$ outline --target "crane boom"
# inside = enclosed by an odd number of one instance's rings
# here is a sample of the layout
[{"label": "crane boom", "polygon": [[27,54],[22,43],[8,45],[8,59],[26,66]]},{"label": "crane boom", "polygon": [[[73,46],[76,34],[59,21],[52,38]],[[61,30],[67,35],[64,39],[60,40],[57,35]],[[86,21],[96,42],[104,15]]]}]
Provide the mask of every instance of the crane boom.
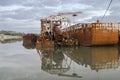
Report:
[{"label": "crane boom", "polygon": [[74,15],[75,14],[76,15],[81,13],[83,12],[66,12],[62,13],[58,13],[58,15],[66,15],[70,14]]}]

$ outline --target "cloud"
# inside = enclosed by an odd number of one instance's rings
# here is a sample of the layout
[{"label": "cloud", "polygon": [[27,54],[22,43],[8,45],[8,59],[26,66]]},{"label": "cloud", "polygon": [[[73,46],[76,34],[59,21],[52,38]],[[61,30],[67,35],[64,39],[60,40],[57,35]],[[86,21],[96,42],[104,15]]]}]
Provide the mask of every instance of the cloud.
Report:
[{"label": "cloud", "polygon": [[[1,30],[3,26],[8,28],[11,27],[16,27],[16,29],[20,27],[25,27],[27,28],[29,26],[33,28],[39,28],[40,26],[40,22],[38,21],[42,18],[52,15],[62,12],[70,12],[81,11],[82,13],[83,14],[79,14],[74,20],[74,21],[83,22],[92,22],[96,20],[101,18],[103,15],[108,5],[109,1],[105,0],[106,1],[98,0],[51,0],[53,1],[47,0],[2,0],[0,3],[0,28]],[[120,4],[119,6],[120,1],[118,0],[114,0],[111,5],[110,8],[107,13],[105,17],[105,21],[107,18],[107,21],[119,21],[118,16],[120,15],[119,10],[120,12]],[[71,16],[70,19],[72,19],[73,20]]]},{"label": "cloud", "polygon": [[[99,20],[101,20],[101,19],[104,14],[105,10],[97,10],[99,11],[95,10],[97,11],[89,11],[83,14],[82,14],[80,19],[77,19],[77,22],[88,22],[86,21],[91,20],[91,22]],[[113,12],[108,11],[106,15],[107,16],[108,16]],[[98,17],[96,18],[93,17]],[[84,17],[84,15],[85,15],[85,16]]]},{"label": "cloud", "polygon": [[26,7],[18,5],[13,5],[9,6],[0,6],[0,12],[5,11],[12,11],[22,9],[28,10],[33,8],[31,7]]}]

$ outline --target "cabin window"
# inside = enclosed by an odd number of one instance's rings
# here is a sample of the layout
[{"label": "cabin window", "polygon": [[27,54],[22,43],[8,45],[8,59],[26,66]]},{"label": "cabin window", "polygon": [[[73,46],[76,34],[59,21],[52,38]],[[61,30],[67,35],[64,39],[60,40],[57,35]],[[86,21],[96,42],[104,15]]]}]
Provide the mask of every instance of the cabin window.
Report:
[{"label": "cabin window", "polygon": [[50,23],[48,20],[47,23]]},{"label": "cabin window", "polygon": [[49,30],[49,27],[46,28]]}]

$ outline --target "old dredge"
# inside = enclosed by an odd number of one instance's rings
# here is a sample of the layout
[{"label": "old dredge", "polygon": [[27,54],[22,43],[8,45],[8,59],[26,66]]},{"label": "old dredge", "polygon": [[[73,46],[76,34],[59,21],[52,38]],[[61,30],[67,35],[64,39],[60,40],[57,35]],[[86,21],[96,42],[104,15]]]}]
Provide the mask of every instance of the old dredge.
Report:
[{"label": "old dredge", "polygon": [[[92,69],[90,70],[94,70],[97,72],[100,70],[106,69],[110,69],[114,68],[114,69],[118,68],[119,64],[119,51],[120,49],[115,46],[113,47],[110,46],[106,48],[106,47],[102,45],[115,45],[119,43],[120,34],[119,33],[119,28],[120,24],[119,23],[109,22],[101,22],[97,20],[96,22],[88,23],[78,23],[73,25],[72,26],[69,18],[64,16],[65,15],[67,15],[78,16],[76,15],[82,12],[68,12],[64,13],[61,13],[44,18],[40,20],[41,23],[40,30],[41,28],[40,33],[39,35],[30,34],[23,36],[23,46],[28,49],[35,48],[36,48],[41,60],[41,69],[46,72],[52,74],[56,74],[59,76],[73,77],[82,78],[82,76],[76,75],[78,74],[74,72],[70,75],[65,73],[70,70],[71,66],[71,62],[73,61],[80,65],[87,67],[88,66]],[[85,47],[85,50],[84,47],[72,47],[74,46],[100,46],[98,47]],[[61,48],[56,48],[56,47],[60,47]]]},{"label": "old dredge", "polygon": [[36,46],[40,48],[41,47],[47,47],[64,46],[89,46],[106,45],[113,45],[118,44],[119,38],[119,23],[115,23],[109,22],[110,23],[100,22],[99,21],[92,23],[80,23],[73,25],[71,25],[70,20],[66,17],[62,15],[71,14],[74,16],[82,12],[68,12],[66,13],[58,13],[60,14],[50,16],[46,18],[40,20],[41,22],[41,28],[40,35],[37,37]]},{"label": "old dredge", "polygon": [[[104,47],[102,45],[115,45],[118,44],[119,40],[119,23],[114,23],[108,22],[110,23],[100,22],[99,21],[92,23],[80,23],[73,25],[70,24],[70,20],[66,17],[62,16],[65,14],[71,14],[74,16],[82,12],[70,12],[66,13],[60,13],[57,15],[50,16],[46,18],[40,20],[41,22],[41,30],[39,35],[30,34],[23,36],[23,46],[28,49],[32,49],[36,48],[41,60],[41,69],[46,72],[51,74],[55,74],[59,76],[73,77],[82,78],[82,76],[78,75],[75,71],[71,72],[71,74],[67,74],[65,73],[71,69],[71,62],[73,61],[80,65],[84,66],[85,64],[85,67],[90,66],[91,70],[95,70],[97,72],[100,70],[106,69],[110,69],[114,68],[114,69],[118,68],[119,54],[119,49],[115,47],[112,47],[110,46],[106,48],[105,46]],[[74,46],[102,46],[102,47],[85,47],[85,50],[84,47],[72,47]],[[53,48],[59,46],[61,48]]]}]

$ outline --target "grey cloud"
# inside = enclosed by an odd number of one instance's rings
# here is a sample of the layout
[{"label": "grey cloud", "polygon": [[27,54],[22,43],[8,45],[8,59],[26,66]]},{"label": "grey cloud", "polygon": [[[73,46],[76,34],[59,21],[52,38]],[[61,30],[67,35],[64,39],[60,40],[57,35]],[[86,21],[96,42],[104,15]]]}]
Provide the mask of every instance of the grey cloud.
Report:
[{"label": "grey cloud", "polygon": [[[60,12],[82,11],[83,13],[78,16],[73,20],[77,21],[80,20],[82,22],[91,22],[101,18],[103,16],[104,12],[108,5],[109,1],[110,0],[103,0],[105,1],[99,0],[4,0],[0,1],[0,6],[4,6],[2,7],[16,5],[22,6],[21,8],[9,10],[4,11],[0,11],[0,29],[2,25],[3,26],[7,26],[7,27],[15,25],[16,27],[20,25],[21,26],[30,26],[31,23],[34,28],[34,26],[39,27],[39,19],[52,15],[56,14]],[[119,6],[120,1],[118,0],[113,0],[113,1],[109,10],[109,11],[106,13],[110,15],[105,16],[105,20],[106,19],[109,21],[119,21],[120,12],[119,14],[120,8],[120,4]],[[14,21],[22,21],[21,23],[9,21],[9,19],[13,20]],[[32,24],[32,20],[33,21],[38,21],[38,23],[34,24]],[[29,22],[30,20],[31,22]]]},{"label": "grey cloud", "polygon": [[22,4],[26,1],[22,0],[0,0],[0,5],[5,6],[17,4],[17,5]]}]

